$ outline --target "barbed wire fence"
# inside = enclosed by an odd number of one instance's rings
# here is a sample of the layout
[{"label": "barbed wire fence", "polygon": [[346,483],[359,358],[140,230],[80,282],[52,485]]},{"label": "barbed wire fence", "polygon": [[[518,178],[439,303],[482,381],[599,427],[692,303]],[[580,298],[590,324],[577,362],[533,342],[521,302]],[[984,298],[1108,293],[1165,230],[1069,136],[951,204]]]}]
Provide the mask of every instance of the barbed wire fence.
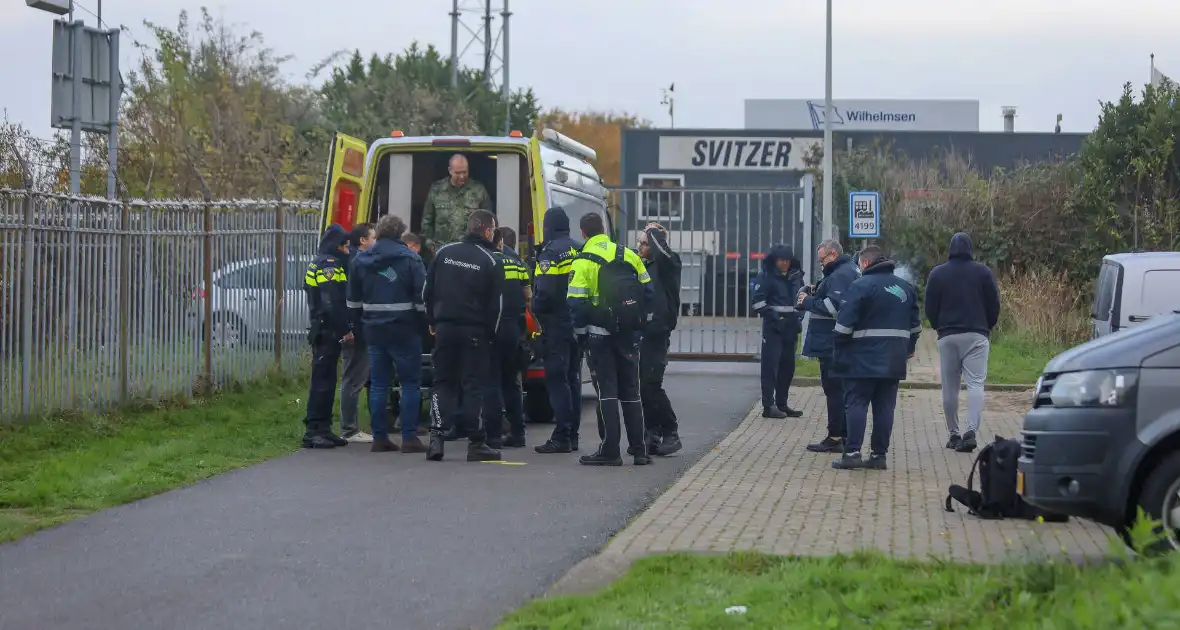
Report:
[{"label": "barbed wire fence", "polygon": [[0,187],[0,417],[5,421],[63,411],[100,411],[128,403],[194,395],[237,382],[246,382],[274,372],[297,373],[306,367],[307,305],[301,289],[303,270],[315,253],[321,203],[313,200],[285,200],[276,180],[273,199],[214,200],[207,186],[202,200],[112,200]]}]

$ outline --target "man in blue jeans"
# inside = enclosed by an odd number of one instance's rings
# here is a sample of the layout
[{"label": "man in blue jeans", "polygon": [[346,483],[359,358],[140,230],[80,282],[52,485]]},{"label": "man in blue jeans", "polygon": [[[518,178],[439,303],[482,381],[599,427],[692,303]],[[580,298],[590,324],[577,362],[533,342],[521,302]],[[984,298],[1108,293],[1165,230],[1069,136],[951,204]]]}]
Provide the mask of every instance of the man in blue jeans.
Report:
[{"label": "man in blue jeans", "polygon": [[378,222],[376,230],[377,242],[354,258],[348,286],[348,304],[355,326],[362,326],[368,347],[371,376],[369,403],[374,452],[398,451],[399,447],[388,438],[387,403],[393,368],[397,371],[401,388],[400,412],[402,435],[401,453],[423,453],[427,448],[416,435],[421,397],[420,391],[422,351],[421,328],[424,309],[421,296],[425,277],[425,267],[420,257],[401,241],[407,227],[401,218],[388,214]]}]

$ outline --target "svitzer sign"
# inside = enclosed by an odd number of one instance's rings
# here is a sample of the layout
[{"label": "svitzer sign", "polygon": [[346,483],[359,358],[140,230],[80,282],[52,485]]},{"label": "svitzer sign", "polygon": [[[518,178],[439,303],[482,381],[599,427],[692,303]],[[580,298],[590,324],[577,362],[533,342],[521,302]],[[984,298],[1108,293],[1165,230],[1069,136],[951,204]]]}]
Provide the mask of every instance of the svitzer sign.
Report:
[{"label": "svitzer sign", "polygon": [[823,144],[819,138],[660,136],[659,141],[659,170],[683,171],[689,170],[801,171],[806,169],[805,158],[815,147]]}]

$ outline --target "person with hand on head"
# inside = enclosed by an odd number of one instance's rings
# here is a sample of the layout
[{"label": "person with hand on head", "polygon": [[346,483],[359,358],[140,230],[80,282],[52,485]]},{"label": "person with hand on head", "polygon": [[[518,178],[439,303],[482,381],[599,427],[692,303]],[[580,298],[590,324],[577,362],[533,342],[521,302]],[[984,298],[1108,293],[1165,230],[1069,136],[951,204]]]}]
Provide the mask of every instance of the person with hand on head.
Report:
[{"label": "person with hand on head", "polygon": [[331,427],[339,363],[343,345],[353,343],[354,337],[346,302],[347,283],[348,279],[346,268],[349,233],[338,225],[331,225],[324,232],[319,243],[318,252],[306,271],[303,288],[307,296],[310,320],[308,340],[312,350],[312,369],[302,445],[306,448],[330,448],[347,445],[348,441],[333,433]]},{"label": "person with hand on head", "polygon": [[372,452],[398,451],[400,447],[390,440],[387,417],[388,394],[395,368],[401,391],[399,416],[402,434],[401,453],[421,453],[427,449],[416,435],[421,398],[421,369],[422,353],[420,332],[425,309],[422,299],[425,271],[422,261],[402,240],[406,227],[403,218],[388,214],[377,223],[375,244],[358,255],[353,262],[348,298],[355,329],[362,331],[368,346],[371,380],[369,396],[370,423],[373,434]]},{"label": "person with hand on head", "polygon": [[802,266],[789,246],[781,244],[771,247],[762,260],[762,271],[751,282],[751,294],[752,309],[762,317],[761,394],[764,418],[780,419],[790,417],[802,417],[802,412],[788,407],[788,395],[795,371],[795,358],[801,325],[800,314],[796,311],[797,296],[804,286]]},{"label": "person with hand on head", "polygon": [[[895,265],[878,246],[870,246],[861,251],[859,262],[863,274],[846,291],[836,318],[832,376],[843,380],[847,434],[842,457],[832,463],[833,468],[846,470],[863,468],[884,470],[893,427],[899,382],[906,377],[907,359],[913,357],[921,330],[921,320],[916,291],[912,285],[894,274]],[[861,453],[870,404],[872,408],[873,423],[870,457],[864,460]]]},{"label": "person with hand on head", "polygon": [[669,247],[667,230],[657,222],[647,224],[638,237],[637,250],[651,278],[653,297],[649,308],[650,318],[642,333],[640,344],[640,395],[643,407],[644,422],[648,435],[648,452],[660,456],[668,456],[682,449],[682,444],[678,432],[677,418],[663,384],[668,358],[671,332],[675,329],[680,311],[681,263],[680,256]]},{"label": "person with hand on head", "polygon": [[427,455],[428,461],[442,461],[444,454],[444,418],[457,417],[457,425],[469,438],[467,461],[491,461],[500,459],[501,453],[487,445],[488,430],[498,436],[500,420],[485,418],[484,392],[490,379],[493,344],[503,324],[505,309],[505,272],[492,244],[497,227],[495,215],[486,210],[476,210],[469,215],[466,235],[461,241],[443,246],[437,252],[428,273],[422,294],[428,321],[434,333],[433,369],[434,377],[431,405],[431,435]]},{"label": "person with hand on head", "polygon": [[821,243],[816,252],[816,257],[822,268],[823,277],[819,284],[799,293],[797,297],[797,307],[804,311],[810,318],[807,334],[804,341],[803,355],[819,359],[822,388],[826,398],[827,416],[826,435],[820,442],[807,445],[807,450],[813,452],[841,452],[847,431],[844,410],[844,397],[842,381],[833,376],[833,359],[835,336],[834,329],[839,308],[843,305],[846,292],[859,275],[849,256],[843,254],[843,248],[837,240],[829,239]]}]

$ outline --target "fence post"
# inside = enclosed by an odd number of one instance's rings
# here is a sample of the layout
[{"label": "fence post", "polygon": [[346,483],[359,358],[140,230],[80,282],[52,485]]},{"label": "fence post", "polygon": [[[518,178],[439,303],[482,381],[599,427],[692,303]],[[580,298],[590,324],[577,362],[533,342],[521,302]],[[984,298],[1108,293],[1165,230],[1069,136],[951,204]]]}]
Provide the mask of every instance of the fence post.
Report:
[{"label": "fence post", "polygon": [[212,368],[212,354],[213,314],[212,301],[214,289],[212,285],[213,227],[213,221],[211,195],[206,194],[203,206],[204,222],[203,267],[203,283],[206,293],[206,297],[203,303],[204,310],[203,317],[204,326],[203,355],[204,394],[213,390]]},{"label": "fence post", "polygon": [[130,202],[121,203],[119,279],[119,299],[120,303],[118,356],[119,366],[119,388],[120,400],[122,404],[127,404],[130,398],[129,377],[129,347],[131,308],[131,271]]},{"label": "fence post", "polygon": [[275,217],[275,250],[276,254],[275,275],[275,283],[274,358],[276,371],[281,371],[282,365],[282,351],[283,321],[285,298],[285,271],[286,263],[284,229],[284,214],[282,198],[280,193],[276,204]]},{"label": "fence post", "polygon": [[34,199],[32,193],[26,192],[24,199],[24,227],[22,252],[21,313],[21,352],[22,356],[21,393],[22,417],[30,417],[32,409],[33,343],[33,305],[34,299],[33,288],[34,250]]}]

